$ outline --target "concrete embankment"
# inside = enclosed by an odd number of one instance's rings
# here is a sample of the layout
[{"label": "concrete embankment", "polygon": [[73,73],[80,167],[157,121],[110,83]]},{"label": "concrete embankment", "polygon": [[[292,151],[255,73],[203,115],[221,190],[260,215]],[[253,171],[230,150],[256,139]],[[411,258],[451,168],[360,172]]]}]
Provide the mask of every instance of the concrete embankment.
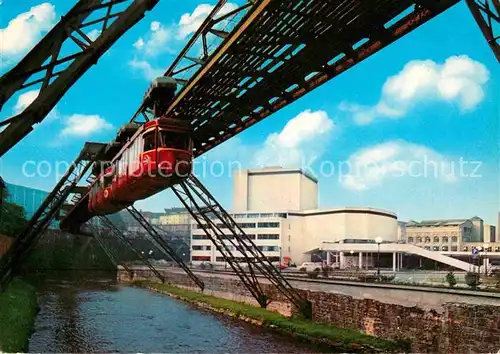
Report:
[{"label": "concrete embankment", "polygon": [[19,279],[14,279],[5,291],[0,294],[0,351],[7,352],[25,352],[28,348],[29,338],[32,332],[34,322],[37,312],[37,297],[35,288]]},{"label": "concrete embankment", "polygon": [[[312,304],[313,322],[341,328],[354,329],[369,335],[391,340],[402,340],[411,341],[411,352],[497,352],[500,347],[500,305],[463,303],[457,302],[441,303],[438,310],[434,308],[424,308],[413,305],[396,304],[372,299],[361,296],[352,296],[336,293],[333,284],[332,289],[327,291],[298,289]],[[256,302],[238,278],[210,273],[197,273],[205,285],[204,294],[255,306]],[[272,299],[269,309],[290,317],[295,310],[277,289],[270,284],[262,282],[261,286],[268,297]],[[167,282],[180,288],[196,292],[200,291],[191,280],[177,269],[166,268],[161,270]],[[148,281],[157,281],[153,273],[144,269],[136,269],[132,280],[127,273],[119,268],[118,279],[123,282],[147,280]],[[360,293],[366,291],[358,288]]]}]

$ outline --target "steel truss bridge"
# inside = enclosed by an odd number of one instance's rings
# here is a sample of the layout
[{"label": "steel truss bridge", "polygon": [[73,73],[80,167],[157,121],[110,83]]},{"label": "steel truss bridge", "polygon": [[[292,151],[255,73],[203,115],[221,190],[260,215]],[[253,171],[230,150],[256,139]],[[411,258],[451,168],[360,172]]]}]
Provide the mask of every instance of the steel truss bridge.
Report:
[{"label": "steel truss bridge", "polygon": [[[459,0],[250,0],[230,12],[223,11],[227,0],[220,0],[163,76],[174,77],[180,86],[171,101],[160,107],[160,113],[189,121],[194,128],[195,156],[199,156],[276,112],[454,6]],[[14,67],[0,78],[0,109],[15,94],[28,87],[39,87],[38,97],[21,113],[0,122],[0,158],[34,129],[34,125],[42,122],[68,90],[128,30],[156,6],[159,0],[80,0],[42,40]],[[256,276],[264,275],[303,313],[310,315],[310,306],[277,271],[203,185],[193,176],[172,189],[261,306],[265,307],[269,301]],[[25,255],[33,246],[54,217],[60,216],[62,228],[75,232],[82,232],[81,226],[90,229],[114,261],[113,251],[106,248],[100,231],[87,223],[92,218],[87,209],[87,189],[76,186],[82,178],[91,182],[97,177],[90,172],[91,163],[110,160],[121,146],[119,140],[105,144],[87,143],[73,164],[18,237],[10,251],[0,261],[0,285],[4,288]],[[500,62],[500,0],[464,0],[495,56]],[[142,215],[131,206],[129,211],[160,249],[180,266],[201,290],[204,286]],[[142,124],[153,117],[151,106],[145,100],[130,119],[130,123]],[[110,234],[126,244],[127,240],[108,218],[97,216]],[[145,258],[137,255],[163,281],[162,275]],[[88,29],[98,29],[100,34],[96,39],[90,39]],[[235,247],[244,257],[235,257],[231,251]]]}]

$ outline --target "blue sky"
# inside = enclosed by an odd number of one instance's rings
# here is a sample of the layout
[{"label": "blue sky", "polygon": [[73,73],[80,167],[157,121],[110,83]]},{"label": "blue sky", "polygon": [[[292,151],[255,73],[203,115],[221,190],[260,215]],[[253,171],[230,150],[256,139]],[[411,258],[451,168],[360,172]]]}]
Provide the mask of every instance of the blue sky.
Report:
[{"label": "blue sky", "polygon": [[[395,211],[401,220],[479,216],[496,225],[500,202],[499,181],[499,74],[497,62],[465,5],[462,1],[445,13],[289,106],[200,158],[195,171],[227,209],[232,207],[231,166],[249,168],[264,165],[301,166],[316,174],[320,184],[320,207],[367,206]],[[128,120],[138,107],[151,77],[165,70],[204,14],[216,1],[161,1],[142,21],[123,36],[100,61],[71,88],[48,118],[26,138],[0,160],[0,173],[7,181],[48,190],[56,183],[55,163],[72,161],[85,141],[108,141],[113,138],[117,128]],[[25,1],[3,0],[0,9],[1,74],[17,62],[30,48],[72,5],[71,1]],[[165,192],[137,204],[143,209],[155,211],[179,204],[171,193]],[[15,96],[3,107],[2,117],[10,116],[37,95],[27,89],[24,96]],[[221,171],[215,160],[225,167],[221,177],[203,171],[203,162],[217,174]],[[44,177],[34,173],[33,165],[24,165],[29,159],[38,164]],[[444,167],[435,176],[432,166]],[[428,163],[427,175],[422,176],[424,163]],[[464,173],[459,174],[461,160]],[[452,165],[456,174],[449,174]],[[16,33],[24,33],[20,39]]]}]

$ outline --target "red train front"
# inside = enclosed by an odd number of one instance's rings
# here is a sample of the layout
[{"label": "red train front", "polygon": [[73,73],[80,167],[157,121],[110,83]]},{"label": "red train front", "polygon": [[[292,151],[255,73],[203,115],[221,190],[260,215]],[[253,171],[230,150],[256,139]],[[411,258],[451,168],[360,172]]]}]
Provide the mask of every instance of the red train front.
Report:
[{"label": "red train front", "polygon": [[136,133],[128,140],[113,160],[106,165],[98,168],[101,172],[99,176],[90,188],[89,209],[94,212],[101,215],[114,213],[132,204],[136,201],[149,197],[175,184],[188,177],[192,170],[192,151],[191,126],[188,122],[167,118],[159,118],[150,121],[138,128]]}]

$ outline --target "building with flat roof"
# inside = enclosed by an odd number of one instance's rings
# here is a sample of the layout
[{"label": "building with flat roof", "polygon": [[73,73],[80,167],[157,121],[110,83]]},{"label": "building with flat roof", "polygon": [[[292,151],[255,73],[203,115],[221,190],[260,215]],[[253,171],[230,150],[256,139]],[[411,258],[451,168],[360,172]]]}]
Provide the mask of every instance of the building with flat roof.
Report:
[{"label": "building with flat roof", "polygon": [[246,170],[239,170],[233,173],[233,181],[234,185],[233,194],[233,208],[235,212],[246,211],[257,211],[261,212],[281,210],[297,211],[308,210],[313,210],[318,208],[318,181],[313,177],[307,173],[299,169],[269,168],[264,169]]},{"label": "building with flat roof", "polygon": [[418,222],[411,220],[406,225],[406,241],[410,244],[414,244],[427,250],[436,251],[457,251],[461,249],[461,245],[465,242],[473,242],[474,223],[469,219],[443,219],[441,220],[425,220]]},{"label": "building with flat roof", "polygon": [[497,232],[496,228],[494,225],[484,224],[484,242],[495,242],[500,241],[496,239]]},{"label": "building with flat roof", "polygon": [[[272,261],[278,261],[287,257],[297,264],[311,260],[311,253],[324,241],[332,242],[353,243],[360,242],[373,243],[375,238],[379,237],[388,242],[396,242],[398,238],[398,226],[396,214],[389,211],[360,207],[348,207],[318,210],[318,183],[316,179],[298,169],[266,168],[265,169],[237,171],[234,174],[234,209],[231,214],[234,219],[262,252]],[[193,223],[192,228],[192,262],[224,263],[222,255],[217,251],[201,227]],[[243,256],[236,250],[232,250],[235,257]]]},{"label": "building with flat roof", "polygon": [[190,216],[190,214],[186,211],[182,212],[181,212],[163,215],[159,217],[159,224],[162,225],[185,225],[189,224]]},{"label": "building with flat roof", "polygon": [[5,183],[7,192],[7,196],[6,200],[12,203],[19,205],[23,207],[26,213],[27,219],[31,218],[41,205],[44,201],[47,196],[48,196],[49,192],[41,190],[31,188],[9,183]]}]

